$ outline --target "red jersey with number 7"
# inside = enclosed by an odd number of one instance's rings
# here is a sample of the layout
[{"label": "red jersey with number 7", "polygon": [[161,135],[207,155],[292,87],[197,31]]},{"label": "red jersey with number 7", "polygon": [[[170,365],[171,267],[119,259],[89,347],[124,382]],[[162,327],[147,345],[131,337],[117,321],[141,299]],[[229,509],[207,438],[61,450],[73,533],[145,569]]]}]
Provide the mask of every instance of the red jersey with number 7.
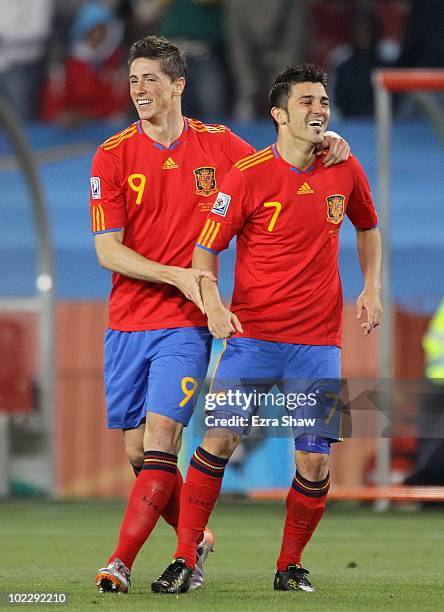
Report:
[{"label": "red jersey with number 7", "polygon": [[243,336],[264,340],[313,345],[341,345],[342,291],[338,267],[338,237],[343,220],[346,215],[358,230],[367,230],[375,227],[378,221],[367,179],[362,168],[354,156],[345,162],[326,168],[318,158],[309,169],[302,171],[284,161],[274,145],[237,162],[221,185],[221,189],[200,234],[197,246],[215,253],[227,248],[231,239],[237,235],[237,248],[234,289],[231,308],[241,322],[244,332]]},{"label": "red jersey with number 7", "polygon": [[[211,208],[222,180],[235,162],[255,150],[223,125],[206,125],[196,120],[184,119],[184,128],[180,137],[167,148],[149,138],[143,131],[139,121],[107,140],[100,147],[93,159],[90,196],[92,231],[96,234],[124,229],[123,244],[145,257],[165,265],[190,268],[193,249],[204,219]],[[186,299],[176,287],[132,279],[114,272],[109,307],[109,327],[121,331],[131,331],[194,326],[206,326],[206,319],[192,302]]]}]

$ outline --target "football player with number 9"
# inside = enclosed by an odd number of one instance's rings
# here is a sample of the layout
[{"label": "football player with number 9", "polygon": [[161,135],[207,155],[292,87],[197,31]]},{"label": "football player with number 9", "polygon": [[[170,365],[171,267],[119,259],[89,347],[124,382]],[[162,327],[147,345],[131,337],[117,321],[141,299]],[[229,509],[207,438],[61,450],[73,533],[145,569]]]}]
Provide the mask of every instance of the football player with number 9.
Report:
[{"label": "football player with number 9", "polygon": [[[139,115],[139,120],[107,140],[100,146],[93,160],[90,198],[91,220],[99,265],[114,272],[109,307],[109,325],[105,340],[105,380],[108,427],[122,429],[127,454],[138,476],[131,491],[117,546],[105,566],[97,572],[96,583],[99,591],[126,592],[134,559],[161,516],[176,529],[182,480],[176,465],[183,428],[189,422],[209,361],[211,341],[200,291],[202,277],[214,282],[214,273],[191,268],[192,251],[204,219],[211,208],[220,183],[235,162],[253,152],[253,148],[223,125],[208,125],[182,116],[181,97],[185,85],[186,69],[183,53],[166,39],[149,36],[131,46],[129,62],[130,95]],[[212,545],[211,534],[201,533],[191,588],[202,585],[202,564]],[[329,164],[347,158],[349,146],[337,137],[330,140]]]}]

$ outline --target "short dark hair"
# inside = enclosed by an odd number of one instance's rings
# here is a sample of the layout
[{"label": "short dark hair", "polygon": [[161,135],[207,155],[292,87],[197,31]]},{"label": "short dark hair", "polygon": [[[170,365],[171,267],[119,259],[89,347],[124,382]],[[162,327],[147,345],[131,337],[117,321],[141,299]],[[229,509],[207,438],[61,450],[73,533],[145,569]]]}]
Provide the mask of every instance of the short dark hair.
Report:
[{"label": "short dark hair", "polygon": [[[327,76],[321,67],[314,64],[303,63],[305,64],[290,66],[276,77],[272,87],[269,93],[269,105],[270,111],[274,106],[288,111],[288,102],[291,92],[292,85],[305,82],[320,83],[326,88],[327,86]],[[277,130],[277,122],[273,119],[276,128]]]},{"label": "short dark hair", "polygon": [[166,38],[151,35],[137,41],[131,46],[129,54],[129,66],[136,59],[140,58],[155,59],[159,59],[162,70],[173,82],[182,77],[186,77],[186,62],[184,54],[177,46],[173,44]]}]

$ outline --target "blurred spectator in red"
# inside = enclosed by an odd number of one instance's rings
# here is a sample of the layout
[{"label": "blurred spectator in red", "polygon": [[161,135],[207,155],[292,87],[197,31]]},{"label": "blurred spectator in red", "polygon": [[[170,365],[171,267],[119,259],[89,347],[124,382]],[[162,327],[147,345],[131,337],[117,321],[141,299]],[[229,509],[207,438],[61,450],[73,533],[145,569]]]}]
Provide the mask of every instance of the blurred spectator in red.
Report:
[{"label": "blurred spectator in red", "polygon": [[216,121],[220,121],[228,113],[228,82],[225,57],[224,37],[222,27],[222,15],[221,0],[162,0],[166,10],[159,20],[158,33],[172,41],[185,52],[187,64],[187,84],[183,96],[183,106],[185,114]]},{"label": "blurred spectator in red", "polygon": [[388,65],[381,53],[379,46],[380,25],[376,15],[372,11],[362,10],[357,13],[351,23],[351,44],[342,50],[343,57],[336,65],[332,79],[334,93],[333,100],[336,107],[343,117],[363,117],[372,115],[374,109],[373,88],[371,78],[371,73],[375,68]]},{"label": "blurred spectator in red", "polygon": [[74,20],[71,36],[71,48],[67,59],[63,68],[50,74],[43,96],[42,118],[47,121],[59,121],[65,125],[72,126],[94,119],[114,119],[125,114],[128,107],[128,85],[127,70],[123,67],[124,57],[122,43],[123,27],[109,7],[98,2],[87,1],[80,8]]},{"label": "blurred spectator in red", "polygon": [[410,10],[410,0],[377,0],[376,5],[376,10],[381,27],[378,46],[382,56],[387,63],[395,64],[398,60],[401,52],[401,44],[405,34],[407,17]]},{"label": "blurred spectator in red", "polygon": [[2,4],[2,11],[0,21],[0,95],[10,101],[22,118],[26,120],[32,119],[37,115],[39,98],[36,94],[39,90],[46,56],[47,44],[50,34],[54,8],[54,0],[15,0],[6,4],[6,0]]},{"label": "blurred spectator in red", "polygon": [[360,5],[359,0],[315,0],[311,3],[310,12],[312,27],[311,51],[310,60],[326,69],[329,69],[329,57],[332,51],[338,47],[349,43],[351,31],[350,24],[357,9]]},{"label": "blurred spectator in red", "polygon": [[295,63],[300,63],[308,58],[308,45],[310,34],[309,30],[308,11],[309,0],[231,0],[225,0],[225,36],[235,88],[235,101],[233,113],[237,120],[250,120],[259,115],[268,115],[267,91],[272,85],[275,75],[289,65]]}]

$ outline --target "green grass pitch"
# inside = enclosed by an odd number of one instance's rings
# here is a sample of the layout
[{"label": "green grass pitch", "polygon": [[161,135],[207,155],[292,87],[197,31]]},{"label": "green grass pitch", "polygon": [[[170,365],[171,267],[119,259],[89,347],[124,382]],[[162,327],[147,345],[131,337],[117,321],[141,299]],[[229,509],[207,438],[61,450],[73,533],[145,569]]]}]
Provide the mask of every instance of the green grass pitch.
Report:
[{"label": "green grass pitch", "polygon": [[[76,502],[70,503],[27,500],[0,502],[0,609],[64,610],[68,612],[91,610],[149,611],[166,610],[191,611],[226,610],[317,610],[322,611],[343,610],[410,610],[443,609],[444,544],[443,511],[433,511],[418,513],[396,510],[381,514],[355,506],[334,505],[329,508],[304,556],[304,563],[317,590],[313,593],[275,593],[272,588],[283,518],[283,503],[220,501],[210,523],[216,537],[216,550],[206,563],[206,583],[201,590],[178,596],[158,595],[150,593],[150,582],[165,568],[174,550],[175,538],[170,527],[161,521],[133,567],[133,586],[127,595],[98,594],[94,585],[95,570],[102,565],[114,547],[124,506],[120,503]],[[70,601],[64,605],[8,605],[5,595],[9,593],[66,592]]]}]

